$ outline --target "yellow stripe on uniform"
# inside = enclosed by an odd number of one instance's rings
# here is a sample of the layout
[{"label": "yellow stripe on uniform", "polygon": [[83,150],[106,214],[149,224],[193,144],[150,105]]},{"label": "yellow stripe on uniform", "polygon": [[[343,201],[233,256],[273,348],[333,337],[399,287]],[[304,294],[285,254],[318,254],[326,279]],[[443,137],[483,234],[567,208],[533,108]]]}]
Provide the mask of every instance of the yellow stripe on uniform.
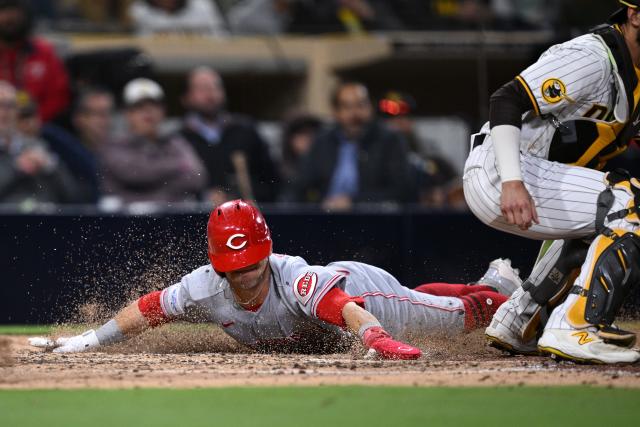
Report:
[{"label": "yellow stripe on uniform", "polygon": [[535,112],[538,116],[541,114],[540,111],[537,101],[525,80],[519,75],[517,77],[516,75],[516,80],[523,86],[529,97],[533,106]]}]

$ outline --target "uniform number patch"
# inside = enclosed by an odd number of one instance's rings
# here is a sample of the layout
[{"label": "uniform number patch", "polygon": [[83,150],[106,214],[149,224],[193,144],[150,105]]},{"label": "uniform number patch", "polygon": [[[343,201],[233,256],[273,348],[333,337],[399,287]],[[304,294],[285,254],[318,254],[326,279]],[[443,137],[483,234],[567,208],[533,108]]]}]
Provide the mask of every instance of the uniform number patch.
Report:
[{"label": "uniform number patch", "polygon": [[546,80],[543,84],[541,89],[543,98],[549,103],[557,103],[564,99],[570,100],[566,93],[566,87],[564,83],[560,80],[555,78],[551,78]]},{"label": "uniform number patch", "polygon": [[295,296],[299,300],[302,305],[306,305],[311,298],[315,290],[317,282],[317,274],[313,272],[306,272],[297,277],[293,284]]}]

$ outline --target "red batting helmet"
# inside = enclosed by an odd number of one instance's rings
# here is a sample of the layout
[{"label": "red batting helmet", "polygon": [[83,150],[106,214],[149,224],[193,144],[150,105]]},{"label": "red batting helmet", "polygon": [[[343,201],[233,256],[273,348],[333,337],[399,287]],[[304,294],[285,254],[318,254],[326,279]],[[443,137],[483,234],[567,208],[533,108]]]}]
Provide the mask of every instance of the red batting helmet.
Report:
[{"label": "red batting helmet", "polygon": [[241,200],[234,200],[223,204],[213,210],[210,216],[207,229],[208,239],[208,253],[210,261],[215,270],[221,273],[240,269],[256,263],[269,256],[272,250],[272,242],[269,229],[260,211],[253,206]]}]

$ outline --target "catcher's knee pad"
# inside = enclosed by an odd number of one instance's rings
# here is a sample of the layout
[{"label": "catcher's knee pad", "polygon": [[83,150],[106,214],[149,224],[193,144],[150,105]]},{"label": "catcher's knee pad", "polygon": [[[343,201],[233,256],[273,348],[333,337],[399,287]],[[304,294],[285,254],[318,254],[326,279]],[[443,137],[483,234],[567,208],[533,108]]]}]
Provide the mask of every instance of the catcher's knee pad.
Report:
[{"label": "catcher's knee pad", "polygon": [[[624,218],[627,222],[635,224],[640,224],[640,180],[630,177],[629,173],[622,169],[618,169],[609,172],[604,176],[608,186],[600,195],[598,199],[596,218],[596,229],[599,234],[610,234],[610,230],[605,225],[605,220],[612,221]],[[616,212],[610,213],[610,210],[613,205],[615,198],[613,193],[613,189],[625,191],[630,197],[625,208]]]},{"label": "catcher's knee pad", "polygon": [[620,309],[627,298],[640,283],[640,235],[620,229],[613,229],[610,234],[600,236],[593,242],[596,246],[594,255],[589,266],[590,271],[583,287],[575,287],[570,291],[578,295],[578,299],[569,309],[567,313],[567,319],[572,326],[579,328],[594,325],[602,327],[611,325]]},{"label": "catcher's knee pad", "polygon": [[578,240],[566,240],[562,242],[555,241],[549,251],[553,250],[553,245],[562,245],[562,249],[554,257],[547,260],[543,259],[539,262],[547,262],[545,274],[538,276],[535,281],[530,278],[523,283],[523,289],[531,295],[531,299],[537,304],[530,304],[529,320],[524,325],[521,331],[522,339],[526,342],[534,338],[546,322],[551,312],[568,293],[586,258],[589,246],[586,242]]}]

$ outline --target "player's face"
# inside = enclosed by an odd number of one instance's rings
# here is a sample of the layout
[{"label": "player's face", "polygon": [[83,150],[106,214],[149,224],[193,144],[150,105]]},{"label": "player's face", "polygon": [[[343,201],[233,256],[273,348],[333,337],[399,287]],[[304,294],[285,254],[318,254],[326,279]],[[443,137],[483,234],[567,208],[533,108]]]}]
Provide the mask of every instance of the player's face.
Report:
[{"label": "player's face", "polygon": [[358,138],[362,133],[365,127],[372,120],[373,111],[366,88],[360,85],[348,85],[341,89],[337,100],[337,104],[334,113],[335,118],[341,127],[346,136],[350,138]]},{"label": "player's face", "polygon": [[241,269],[232,271],[225,273],[227,279],[231,287],[235,289],[248,290],[254,289],[260,286],[265,279],[268,269],[268,258],[266,258],[257,263]]}]

